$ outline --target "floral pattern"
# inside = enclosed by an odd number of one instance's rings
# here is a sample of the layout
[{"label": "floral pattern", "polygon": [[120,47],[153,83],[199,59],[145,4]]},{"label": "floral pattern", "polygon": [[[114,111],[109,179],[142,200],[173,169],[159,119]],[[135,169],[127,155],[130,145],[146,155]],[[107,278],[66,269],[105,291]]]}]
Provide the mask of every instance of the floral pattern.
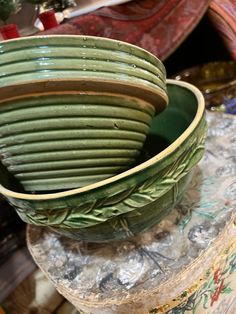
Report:
[{"label": "floral pattern", "polygon": [[[231,251],[230,253],[228,248],[223,254],[227,256],[223,265],[215,268],[213,267],[206,272],[205,277],[205,282],[198,288],[198,284],[194,285],[185,291],[177,298],[172,301],[175,302],[181,300],[185,300],[177,306],[167,312],[166,310],[170,305],[165,305],[155,309],[149,311],[149,314],[158,314],[162,313],[171,314],[186,314],[209,313],[209,312],[219,300],[221,295],[229,294],[233,294],[233,289],[231,286],[232,280],[232,276],[236,269],[236,253]],[[223,307],[221,303],[221,308],[223,311]],[[221,312],[221,314],[226,314],[225,312]],[[227,307],[227,302],[224,306]],[[202,278],[200,281],[204,280]],[[195,288],[195,292],[193,292]]]},{"label": "floral pattern", "polygon": [[217,268],[214,272],[208,271],[206,275],[207,276],[207,280],[200,289],[191,296],[183,303],[177,307],[166,313],[171,314],[179,314],[190,313],[195,314],[198,308],[200,307],[204,310],[207,310],[211,308],[218,302],[221,295],[225,294],[229,294],[233,293],[233,289],[231,287],[231,281],[230,277],[236,269],[236,253],[231,254],[226,260],[225,265]]}]

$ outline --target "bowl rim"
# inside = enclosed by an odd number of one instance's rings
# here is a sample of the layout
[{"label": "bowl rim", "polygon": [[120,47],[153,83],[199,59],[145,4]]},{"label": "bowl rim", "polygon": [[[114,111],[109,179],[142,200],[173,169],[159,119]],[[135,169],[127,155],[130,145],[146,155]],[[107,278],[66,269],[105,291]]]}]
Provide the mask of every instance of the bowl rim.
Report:
[{"label": "bowl rim", "polygon": [[176,85],[184,88],[192,92],[195,96],[197,100],[198,106],[195,116],[190,124],[184,132],[171,144],[165,149],[153,157],[142,163],[119,174],[89,185],[83,187],[71,189],[62,192],[58,192],[43,194],[31,194],[16,192],[10,190],[0,185],[0,192],[7,197],[20,199],[32,201],[43,201],[66,197],[71,196],[82,193],[92,191],[93,189],[100,188],[120,180],[126,178],[139,172],[159,161],[163,159],[167,156],[173,152],[184,142],[199,124],[204,114],[205,110],[205,101],[203,95],[199,89],[193,85],[187,82],[170,79],[167,79],[167,84],[172,85]]},{"label": "bowl rim", "polygon": [[165,76],[166,76],[166,70],[162,60],[155,55],[149,51],[139,46],[121,40],[110,38],[100,36],[84,35],[72,35],[66,34],[62,35],[56,34],[49,34],[47,35],[39,35],[27,37],[27,36],[16,38],[5,40],[1,42],[0,43],[0,47],[8,43],[21,41],[28,40],[47,39],[48,38],[78,38],[89,39],[99,41],[109,42],[113,43],[122,44],[126,46],[126,47],[130,47],[143,52],[148,55],[149,55],[159,63],[159,67]]}]

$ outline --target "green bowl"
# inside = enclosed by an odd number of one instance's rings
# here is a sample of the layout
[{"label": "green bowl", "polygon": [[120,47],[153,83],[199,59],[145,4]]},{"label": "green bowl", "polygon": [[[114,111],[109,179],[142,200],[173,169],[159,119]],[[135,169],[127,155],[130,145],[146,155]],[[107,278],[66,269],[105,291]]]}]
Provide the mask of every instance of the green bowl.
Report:
[{"label": "green bowl", "polygon": [[160,60],[150,53],[138,47],[117,40],[88,36],[68,36],[70,35],[58,36],[53,35],[49,36],[39,36],[23,38],[0,42],[0,64],[1,68],[0,79],[0,90],[2,92],[7,87],[14,85],[20,85],[37,81],[60,80],[75,80],[80,81],[82,85],[90,82],[106,84],[108,88],[111,84],[122,85],[121,90],[126,86],[124,91],[130,93],[139,87],[140,90],[152,92],[156,94],[156,100],[155,102],[157,111],[161,111],[165,106],[167,101],[166,92],[166,74],[164,66]]},{"label": "green bowl", "polygon": [[139,163],[134,167],[115,176],[81,188],[68,190],[63,192],[39,195],[34,195],[17,192],[12,180],[7,178],[3,173],[0,178],[1,182],[0,191],[15,208],[21,218],[27,223],[39,225],[48,226],[59,233],[75,239],[93,242],[100,242],[123,239],[148,229],[163,219],[180,199],[191,177],[191,171],[204,154],[204,145],[207,128],[205,118],[204,99],[200,91],[191,84],[179,81],[168,80],[168,94],[170,101],[168,108],[162,113],[154,118]]},{"label": "green bowl", "polygon": [[0,107],[0,158],[2,163],[21,183],[27,191],[63,190],[88,185],[124,171],[134,164],[142,148],[156,109],[150,104],[137,98],[119,95],[94,92],[83,94],[64,92],[50,94],[46,88],[44,93],[32,94],[4,101]]},{"label": "green bowl", "polygon": [[48,62],[48,57],[59,58],[69,58],[69,62],[77,58],[84,61],[89,59],[94,60],[98,60],[110,62],[118,62],[132,65],[135,69],[136,67],[145,69],[157,75],[159,75],[165,78],[166,74],[165,68],[162,62],[155,56],[149,52],[137,46],[122,41],[94,36],[66,35],[46,35],[42,36],[34,36],[22,38],[1,42],[1,49],[0,53],[4,55],[4,59],[1,58],[0,64],[11,64],[15,60],[20,60],[24,61],[31,59]]},{"label": "green bowl", "polygon": [[102,180],[124,171],[133,166],[142,148],[154,114],[161,112],[167,106],[166,81],[165,68],[160,60],[148,52],[138,47],[119,41],[96,37],[66,36],[39,36],[3,41],[0,46],[0,160],[22,185],[26,191],[36,192],[43,191],[56,191],[82,187]]}]

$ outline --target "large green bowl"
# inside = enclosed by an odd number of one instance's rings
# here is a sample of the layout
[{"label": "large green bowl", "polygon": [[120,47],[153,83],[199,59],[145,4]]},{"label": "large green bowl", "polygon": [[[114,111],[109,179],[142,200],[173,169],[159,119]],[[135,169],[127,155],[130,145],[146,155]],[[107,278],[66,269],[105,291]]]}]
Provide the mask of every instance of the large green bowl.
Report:
[{"label": "large green bowl", "polygon": [[165,68],[159,59],[141,48],[116,40],[85,36],[37,36],[5,41],[0,44],[0,160],[22,185],[26,191],[36,192],[43,191],[56,191],[82,187],[102,180],[122,172],[133,166],[142,148],[154,114],[162,111],[167,105]]},{"label": "large green bowl", "polygon": [[168,108],[162,113],[154,118],[139,165],[116,176],[82,188],[69,190],[64,192],[39,195],[34,195],[14,192],[13,181],[7,179],[6,175],[1,175],[1,182],[0,191],[15,208],[22,219],[27,223],[39,225],[48,226],[58,232],[72,238],[94,242],[99,242],[122,239],[148,229],[161,220],[180,199],[191,177],[191,171],[204,154],[204,143],[207,129],[204,112],[204,100],[200,91],[194,86],[184,82],[168,80],[168,94],[170,101]]}]

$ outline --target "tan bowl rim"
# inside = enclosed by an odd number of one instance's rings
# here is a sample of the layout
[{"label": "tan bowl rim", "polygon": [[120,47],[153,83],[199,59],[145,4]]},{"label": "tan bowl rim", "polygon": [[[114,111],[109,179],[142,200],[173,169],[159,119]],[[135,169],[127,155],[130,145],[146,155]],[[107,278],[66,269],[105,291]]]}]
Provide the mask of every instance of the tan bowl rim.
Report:
[{"label": "tan bowl rim", "polygon": [[170,145],[165,149],[153,157],[146,161],[126,171],[114,176],[110,177],[109,178],[80,188],[70,189],[66,191],[53,193],[43,194],[32,194],[20,193],[12,191],[0,185],[0,193],[8,197],[27,200],[38,201],[48,200],[67,197],[81,193],[88,192],[94,189],[102,187],[110,184],[134,174],[135,174],[151,166],[157,162],[163,159],[170,154],[186,140],[198,125],[202,118],[205,111],[205,103],[204,98],[202,94],[198,88],[191,84],[183,81],[168,79],[167,84],[175,85],[186,88],[192,92],[196,96],[198,103],[198,108],[195,116],[193,120],[186,130]]},{"label": "tan bowl rim", "polygon": [[[154,106],[157,114],[165,109],[168,103],[168,96],[166,91],[159,86],[151,86],[138,83],[134,83],[130,80],[120,80],[103,78],[99,79],[89,78],[58,78],[60,79],[52,78],[43,78],[41,79],[34,79],[30,82],[16,83],[4,86],[0,86],[0,104],[4,102],[16,99],[19,99],[28,95],[38,93],[45,93],[45,83],[49,92],[46,93],[58,92],[58,88],[62,86],[61,93],[69,91],[71,86],[76,89],[80,89],[84,92],[93,93],[98,93],[97,89],[99,88],[99,93],[108,93],[121,96],[125,95],[131,97],[139,99]],[[12,95],[9,97],[6,95]]]},{"label": "tan bowl rim", "polygon": [[161,69],[166,76],[166,71],[163,63],[157,56],[145,49],[139,46],[123,41],[115,39],[98,36],[84,35],[65,35],[67,34],[61,35],[52,34],[50,35],[42,35],[27,37],[21,37],[13,39],[10,39],[0,42],[0,46],[5,43],[12,42],[22,41],[24,40],[38,38],[64,38],[84,38],[89,39],[100,40],[108,42],[113,42],[120,43],[128,47],[134,48],[138,50],[142,51],[146,54],[148,54],[154,58],[154,59],[158,60],[161,66]]}]

